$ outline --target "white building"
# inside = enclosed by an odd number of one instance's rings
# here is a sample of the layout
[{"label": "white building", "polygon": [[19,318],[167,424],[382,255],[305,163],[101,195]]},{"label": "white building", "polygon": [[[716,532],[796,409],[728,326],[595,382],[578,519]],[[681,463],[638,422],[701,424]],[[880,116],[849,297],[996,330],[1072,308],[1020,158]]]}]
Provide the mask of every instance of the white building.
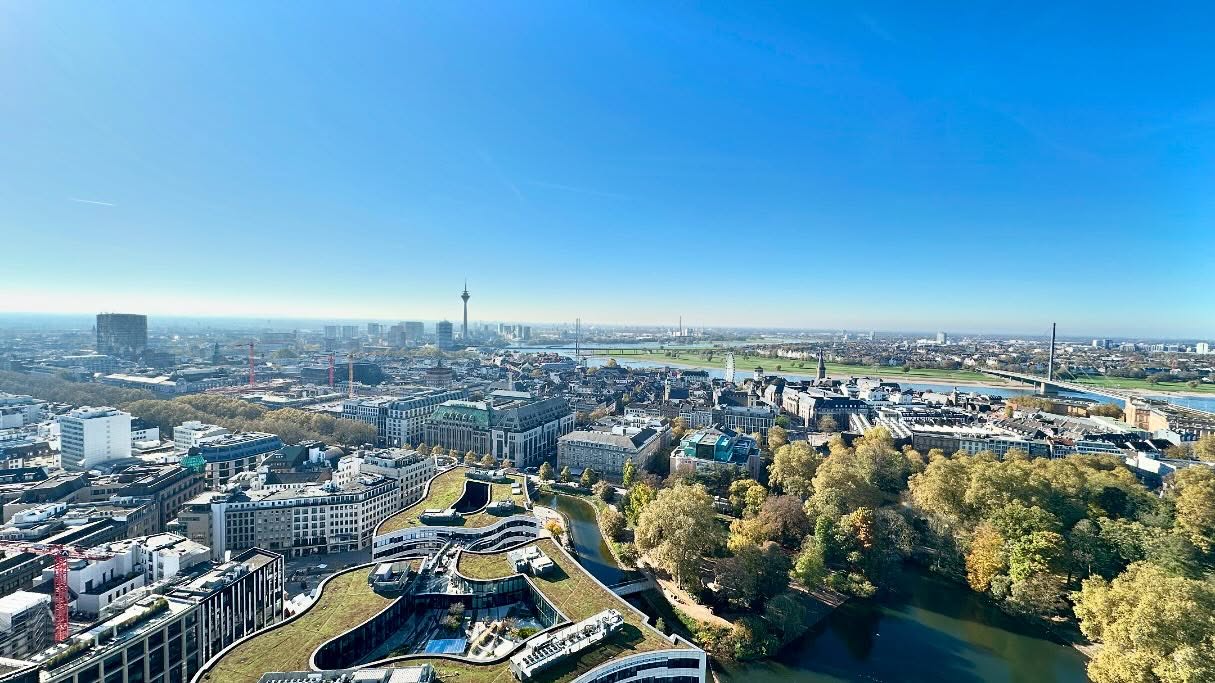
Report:
[{"label": "white building", "polygon": [[[210,548],[173,533],[162,533],[149,536],[118,541],[100,546],[96,549],[99,555],[110,555],[93,560],[76,559],[69,561],[68,586],[76,596],[75,609],[82,614],[99,615],[112,603],[133,593],[142,595],[144,587],[176,576],[181,572],[197,564],[210,560]],[[53,580],[53,567],[43,570],[43,580]]]},{"label": "white building", "polygon": [[51,595],[19,590],[0,598],[0,657],[15,659],[23,659],[50,646],[53,642],[52,637],[53,630],[50,609]]},{"label": "white building", "polygon": [[199,421],[187,421],[174,428],[173,437],[175,448],[180,451],[185,451],[198,445],[202,439],[230,434],[229,430],[216,425],[206,424]]},{"label": "white building", "polygon": [[87,471],[106,461],[131,457],[131,414],[109,407],[82,407],[58,418],[61,437],[61,466],[67,471]]},{"label": "white building", "polygon": [[589,467],[597,473],[617,481],[622,476],[625,462],[631,460],[639,470],[647,468],[659,451],[664,452],[671,440],[670,427],[656,422],[653,426],[641,427],[616,426],[609,430],[577,430],[558,438],[557,468],[569,467],[577,472]]},{"label": "white building", "polygon": [[426,456],[411,450],[395,449],[355,452],[359,460],[359,471],[364,474],[371,474],[397,481],[401,492],[401,508],[410,505],[423,498],[426,484],[437,472],[434,456]]},{"label": "white building", "polygon": [[18,428],[42,421],[46,403],[27,395],[16,395],[0,392],[0,429]]}]

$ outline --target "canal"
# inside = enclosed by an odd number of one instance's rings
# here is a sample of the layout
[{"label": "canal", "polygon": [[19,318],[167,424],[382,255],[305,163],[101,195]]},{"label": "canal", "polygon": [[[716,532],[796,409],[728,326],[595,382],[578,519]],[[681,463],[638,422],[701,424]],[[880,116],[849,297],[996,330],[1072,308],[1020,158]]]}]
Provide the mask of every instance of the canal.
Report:
[{"label": "canal", "polygon": [[[880,600],[851,600],[833,612],[798,641],[788,646],[774,659],[734,665],[716,671],[721,683],[783,683],[790,681],[817,683],[860,681],[899,683],[1005,682],[1010,683],[1085,683],[1085,658],[1075,649],[1052,640],[1047,634],[1001,611],[991,601],[961,586],[909,564],[895,591]],[[629,573],[619,568],[600,532],[592,505],[574,496],[541,494],[535,502],[565,514],[579,562],[606,586],[623,581]],[[654,616],[673,622],[671,610],[660,591],[648,591],[642,600],[629,600]]]}]

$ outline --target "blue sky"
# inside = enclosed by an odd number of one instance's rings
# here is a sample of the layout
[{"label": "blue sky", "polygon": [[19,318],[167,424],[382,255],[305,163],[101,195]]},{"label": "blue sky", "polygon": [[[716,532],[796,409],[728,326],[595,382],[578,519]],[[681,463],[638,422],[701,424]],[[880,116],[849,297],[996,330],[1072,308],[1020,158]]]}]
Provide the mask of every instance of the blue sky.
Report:
[{"label": "blue sky", "polygon": [[1041,331],[1051,322],[1093,333],[1215,337],[1215,164],[1215,53],[1210,47],[1211,9],[1008,3],[909,8],[909,4],[796,3],[506,2],[404,3],[0,3],[0,310],[94,311],[395,319],[458,317],[461,282],[469,278],[474,319],[668,323],[834,328]]}]

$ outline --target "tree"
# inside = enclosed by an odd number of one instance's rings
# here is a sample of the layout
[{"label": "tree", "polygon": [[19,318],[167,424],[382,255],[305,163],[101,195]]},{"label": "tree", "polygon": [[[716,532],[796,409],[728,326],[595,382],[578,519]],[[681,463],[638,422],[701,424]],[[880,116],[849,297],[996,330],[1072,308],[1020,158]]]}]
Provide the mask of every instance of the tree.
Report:
[{"label": "tree", "polygon": [[785,492],[803,499],[808,498],[813,492],[812,480],[824,459],[805,440],[784,445],[775,451],[773,461],[769,468],[769,482]]},{"label": "tree", "polygon": [[826,560],[823,546],[814,536],[806,538],[794,563],[793,576],[799,583],[809,590],[813,590],[821,587],[827,575]]},{"label": "tree", "polygon": [[[493,468],[496,466],[497,462],[493,455],[489,453],[487,453],[481,458],[480,463],[481,467],[489,469],[489,468]],[[472,454],[471,450],[469,453]],[[472,455],[475,457],[475,454]]]},{"label": "tree", "polygon": [[740,548],[733,557],[725,558],[716,563],[715,580],[728,600],[741,608],[750,608],[757,602],[771,598],[787,589],[789,581],[790,561],[775,543],[767,543],[762,546],[748,545]]},{"label": "tree", "polygon": [[656,497],[657,494],[654,488],[643,482],[638,482],[629,490],[625,507],[625,514],[630,523],[636,525],[642,513]]},{"label": "tree", "polygon": [[973,590],[981,592],[987,591],[993,579],[1005,570],[1006,565],[1003,553],[1004,540],[999,531],[990,523],[984,522],[978,526],[971,542],[970,550],[966,556],[966,569],[967,581]]},{"label": "tree", "polygon": [[1177,683],[1215,680],[1215,618],[1215,583],[1173,576],[1152,563],[1134,563],[1111,582],[1099,576],[1087,579],[1078,593],[1073,594],[1075,612],[1082,632],[1090,638],[1103,644],[1088,666],[1089,677],[1095,683],[1124,683],[1134,681]]},{"label": "tree", "polygon": [[820,418],[817,423],[818,431],[826,433],[832,433],[838,430],[838,424],[834,417],[828,415]]},{"label": "tree", "polygon": [[551,464],[547,462],[543,462],[539,468],[538,473],[538,477],[543,481],[551,481],[553,478],[553,468]]},{"label": "tree", "polygon": [[561,482],[566,483],[570,482],[572,476],[571,471],[569,465],[563,467],[560,471],[559,477]]},{"label": "tree", "polygon": [[463,461],[465,465],[470,467],[474,467],[478,465],[478,459],[475,453],[470,450],[464,454]]},{"label": "tree", "polygon": [[599,499],[606,503],[612,503],[616,495],[616,490],[609,482],[602,480],[593,485],[593,491]]},{"label": "tree", "polygon": [[1215,434],[1206,434],[1193,444],[1193,452],[1195,457],[1199,460],[1207,462],[1215,462]]},{"label": "tree", "polygon": [[761,526],[765,540],[771,541],[788,548],[796,548],[811,530],[811,525],[801,501],[797,497],[788,495],[768,498],[762,504],[756,518]]},{"label": "tree", "polygon": [[756,481],[752,479],[739,479],[732,482],[728,489],[728,498],[732,505],[743,515],[753,515],[757,513],[767,495],[767,489]]},{"label": "tree", "polygon": [[767,437],[767,445],[769,449],[773,451],[789,443],[787,430],[779,425],[775,425],[769,429]]},{"label": "tree", "polygon": [[1123,409],[1114,403],[1103,403],[1098,405],[1090,407],[1088,411],[1090,416],[1101,416],[1121,419],[1123,415]]},{"label": "tree", "polygon": [[1048,618],[1064,612],[1067,606],[1065,598],[1065,580],[1057,574],[1045,572],[1030,576],[1023,580],[1013,582],[1005,603],[1012,612],[1025,616]]},{"label": "tree", "polygon": [[1053,572],[1062,562],[1062,551],[1065,541],[1059,533],[1048,531],[1036,531],[1022,537],[1011,539],[1008,544],[1008,574],[1014,582],[1024,581],[1034,575]]},{"label": "tree", "polygon": [[681,416],[675,418],[672,422],[671,429],[673,438],[676,440],[681,440],[688,429],[688,425],[686,419]]},{"label": "tree", "polygon": [[1176,488],[1175,515],[1175,527],[1177,531],[1187,536],[1191,543],[1205,552],[1215,549],[1215,474],[1207,469],[1196,466],[1183,470],[1175,475]]},{"label": "tree", "polygon": [[669,572],[679,584],[697,580],[700,560],[721,544],[719,529],[716,522],[712,496],[702,487],[679,484],[659,492],[652,502],[645,506],[638,519],[635,530],[636,546],[647,554],[653,563]]},{"label": "tree", "polygon": [[622,469],[622,485],[626,488],[631,487],[636,477],[636,466],[632,460],[628,458],[625,462]]},{"label": "tree", "polygon": [[416,449],[418,453],[424,456],[430,455],[431,453],[429,446],[424,442],[421,442]]},{"label": "tree", "polygon": [[599,480],[599,475],[590,467],[584,469],[580,478],[580,485],[584,488],[592,488]]},{"label": "tree", "polygon": [[605,536],[612,540],[619,540],[626,526],[625,518],[622,514],[611,508],[606,508],[599,512],[599,522],[601,530]]},{"label": "tree", "polygon": [[779,415],[774,419],[774,424],[784,429],[788,429],[791,423],[790,418],[786,415]]},{"label": "tree", "polygon": [[781,644],[788,644],[805,633],[809,624],[809,612],[802,600],[792,592],[786,592],[766,602],[764,606],[764,616],[767,622],[777,631],[781,634]]}]

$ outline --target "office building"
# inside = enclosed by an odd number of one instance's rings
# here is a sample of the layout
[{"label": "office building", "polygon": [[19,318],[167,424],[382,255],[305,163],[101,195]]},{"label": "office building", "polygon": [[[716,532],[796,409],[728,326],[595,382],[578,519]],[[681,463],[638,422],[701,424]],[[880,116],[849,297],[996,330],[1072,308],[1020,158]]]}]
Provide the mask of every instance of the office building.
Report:
[{"label": "office building", "polygon": [[397,447],[406,447],[422,443],[424,439],[424,428],[426,420],[446,401],[463,399],[467,397],[466,389],[418,388],[409,390],[406,394],[397,396],[388,406],[383,436],[386,445]]},{"label": "office building", "polygon": [[728,468],[755,479],[759,477],[763,464],[759,446],[753,438],[726,428],[714,428],[696,430],[686,435],[670,455],[670,472],[692,472]]},{"label": "office building", "polygon": [[1198,342],[1195,347],[1196,353],[1200,354],[1205,355],[1210,353],[1210,347],[1209,343],[1205,342]]},{"label": "office building", "polygon": [[61,439],[61,466],[67,471],[87,471],[104,462],[131,457],[131,414],[109,407],[83,407],[58,417]]},{"label": "office building", "polygon": [[96,315],[96,349],[98,354],[120,357],[130,360],[136,360],[142,357],[147,348],[147,319],[146,315],[107,313]]},{"label": "office building", "polygon": [[444,350],[449,350],[454,348],[452,323],[448,321],[441,321],[436,324],[436,344],[439,349]]},{"label": "office building", "polygon": [[176,449],[180,452],[184,452],[196,446],[205,438],[226,435],[232,433],[228,429],[215,425],[203,423],[199,421],[187,421],[173,429],[173,438]]},{"label": "office building", "polygon": [[407,321],[403,323],[404,337],[406,343],[417,343],[424,337],[424,323],[417,321]]},{"label": "office building", "polygon": [[948,344],[948,337],[947,333],[939,330],[936,334],[936,343],[940,345],[944,345]]},{"label": "office building", "polygon": [[282,447],[283,443],[279,437],[272,434],[256,432],[242,432],[238,433],[204,438],[195,446],[190,448],[181,464],[202,472],[205,478],[205,489],[217,490],[225,486],[234,475],[255,470],[268,454]]},{"label": "office building", "polygon": [[358,336],[358,325],[343,325],[341,328],[341,339],[346,340],[355,340]]},{"label": "office building", "polygon": [[604,430],[575,430],[558,438],[557,461],[558,468],[569,467],[577,473],[589,467],[602,476],[618,481],[622,476],[625,463],[631,460],[638,469],[647,469],[653,458],[662,453],[669,443],[671,432],[669,426],[655,422],[653,426],[638,427],[614,426]]},{"label": "office building", "polygon": [[323,335],[326,340],[336,340],[339,336],[339,327],[335,325],[325,325],[323,328]]},{"label": "office building", "polygon": [[154,511],[150,533],[160,533],[176,515],[186,501],[196,496],[205,489],[204,477],[199,473],[177,464],[139,464],[130,466],[108,475],[92,477],[86,486],[77,493],[77,502],[105,502],[116,496],[120,498],[147,500]]},{"label": "office building", "polygon": [[470,450],[478,454],[488,453],[498,460],[509,460],[517,467],[538,466],[542,461],[556,456],[558,439],[574,429],[575,416],[565,399],[555,397],[536,400],[527,392],[496,391],[488,401],[448,401],[438,408],[425,424],[423,441],[432,446],[437,445],[463,453]]},{"label": "office building", "polygon": [[394,448],[356,451],[353,455],[357,460],[359,472],[382,477],[397,482],[400,489],[400,507],[409,506],[421,499],[424,493],[426,483],[435,475],[437,470],[434,457],[409,450]]},{"label": "office building", "polygon": [[23,659],[52,646],[53,626],[51,616],[51,595],[18,590],[0,598],[0,657],[15,659]]},{"label": "office building", "polygon": [[17,395],[0,392],[0,429],[20,428],[25,425],[42,421],[46,406],[46,402],[27,395]]},{"label": "office building", "polygon": [[373,339],[376,339],[380,337],[382,333],[382,325],[379,323],[367,323],[367,336]]},{"label": "office building", "polygon": [[369,547],[376,525],[400,509],[401,486],[398,481],[368,474],[358,474],[351,483],[343,486],[334,481],[297,487],[266,487],[264,481],[256,481],[227,492],[205,492],[186,503],[170,528],[210,548],[214,559],[221,558],[226,550],[236,552],[252,548],[263,548],[293,556],[353,551]]}]

